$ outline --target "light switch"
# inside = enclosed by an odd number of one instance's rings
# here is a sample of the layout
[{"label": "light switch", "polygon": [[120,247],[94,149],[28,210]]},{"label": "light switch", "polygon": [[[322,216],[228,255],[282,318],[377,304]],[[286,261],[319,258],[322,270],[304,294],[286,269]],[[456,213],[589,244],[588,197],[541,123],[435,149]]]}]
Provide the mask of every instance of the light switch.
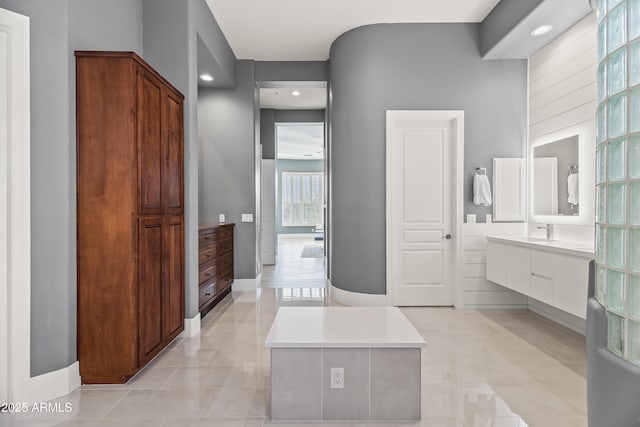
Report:
[{"label": "light switch", "polygon": [[253,214],[242,214],[241,219],[242,222],[249,223],[253,222]]}]

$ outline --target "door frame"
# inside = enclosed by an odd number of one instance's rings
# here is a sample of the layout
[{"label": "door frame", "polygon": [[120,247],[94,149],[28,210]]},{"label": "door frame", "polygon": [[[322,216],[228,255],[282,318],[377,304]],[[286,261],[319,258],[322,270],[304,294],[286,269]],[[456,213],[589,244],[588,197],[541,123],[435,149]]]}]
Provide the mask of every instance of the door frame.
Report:
[{"label": "door frame", "polygon": [[30,200],[30,60],[29,17],[0,8],[0,32],[7,33],[8,51],[8,89],[7,112],[8,169],[6,177],[2,177],[3,184],[7,180],[9,192],[7,199],[1,198],[0,202],[8,215],[8,223],[0,225],[8,231],[2,233],[5,237],[1,243],[8,249],[8,281],[3,298],[7,297],[8,340],[8,390],[10,402],[29,402],[30,362],[30,293],[31,289]]},{"label": "door frame", "polygon": [[391,225],[389,221],[391,217],[391,177],[390,173],[391,167],[391,144],[394,128],[392,122],[399,119],[418,120],[432,120],[437,121],[448,120],[453,121],[453,130],[452,137],[454,144],[452,153],[451,186],[453,190],[452,208],[451,210],[454,239],[450,276],[453,295],[454,308],[463,308],[463,296],[462,273],[459,268],[462,264],[463,232],[464,191],[464,110],[386,110],[386,169],[385,173],[386,179],[386,220],[386,294],[389,305],[395,305],[394,296],[394,289],[392,285],[390,264],[391,260]]}]

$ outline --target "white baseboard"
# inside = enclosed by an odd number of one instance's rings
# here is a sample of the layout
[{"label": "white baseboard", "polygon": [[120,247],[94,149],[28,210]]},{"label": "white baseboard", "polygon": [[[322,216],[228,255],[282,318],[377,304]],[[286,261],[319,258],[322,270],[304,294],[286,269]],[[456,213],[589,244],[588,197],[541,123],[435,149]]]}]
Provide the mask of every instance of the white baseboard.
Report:
[{"label": "white baseboard", "polygon": [[529,298],[529,309],[537,314],[561,325],[581,335],[585,335],[586,331],[586,321],[566,312],[531,298]]},{"label": "white baseboard", "polygon": [[30,394],[29,399],[31,403],[36,403],[48,401],[71,393],[81,385],[81,380],[79,372],[79,362],[75,362],[67,367],[30,378]]},{"label": "white baseboard", "polygon": [[201,316],[198,312],[192,319],[185,318],[184,325],[184,331],[178,336],[184,338],[191,338],[196,336],[200,334],[201,330]]},{"label": "white baseboard", "polygon": [[341,304],[349,306],[389,306],[388,299],[386,294],[369,294],[353,292],[340,289],[332,285],[330,281],[327,281],[329,287],[330,297],[335,301]]},{"label": "white baseboard", "polygon": [[253,291],[260,287],[262,274],[253,279],[234,279],[232,286],[232,291]]}]

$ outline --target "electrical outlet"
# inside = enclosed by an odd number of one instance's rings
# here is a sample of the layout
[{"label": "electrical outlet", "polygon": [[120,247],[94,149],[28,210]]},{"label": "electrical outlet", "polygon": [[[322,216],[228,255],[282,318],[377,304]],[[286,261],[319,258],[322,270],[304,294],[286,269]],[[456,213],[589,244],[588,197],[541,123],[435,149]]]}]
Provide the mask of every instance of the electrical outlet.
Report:
[{"label": "electrical outlet", "polygon": [[343,389],[344,387],[344,368],[331,368],[331,384],[330,388],[333,389]]}]

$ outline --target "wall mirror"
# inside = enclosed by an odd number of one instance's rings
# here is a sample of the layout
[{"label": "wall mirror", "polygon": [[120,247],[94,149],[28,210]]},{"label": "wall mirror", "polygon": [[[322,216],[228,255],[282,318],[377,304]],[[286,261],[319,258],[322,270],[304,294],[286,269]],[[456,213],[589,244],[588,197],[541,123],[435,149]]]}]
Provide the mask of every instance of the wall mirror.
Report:
[{"label": "wall mirror", "polygon": [[579,190],[579,139],[578,134],[535,147],[533,151],[533,209],[534,215],[565,215],[578,216],[580,211]]},{"label": "wall mirror", "polygon": [[564,224],[593,224],[594,192],[593,184],[594,180],[594,159],[593,154],[595,147],[594,131],[588,124],[551,134],[532,141],[529,150],[529,210],[529,221],[539,223]]}]

